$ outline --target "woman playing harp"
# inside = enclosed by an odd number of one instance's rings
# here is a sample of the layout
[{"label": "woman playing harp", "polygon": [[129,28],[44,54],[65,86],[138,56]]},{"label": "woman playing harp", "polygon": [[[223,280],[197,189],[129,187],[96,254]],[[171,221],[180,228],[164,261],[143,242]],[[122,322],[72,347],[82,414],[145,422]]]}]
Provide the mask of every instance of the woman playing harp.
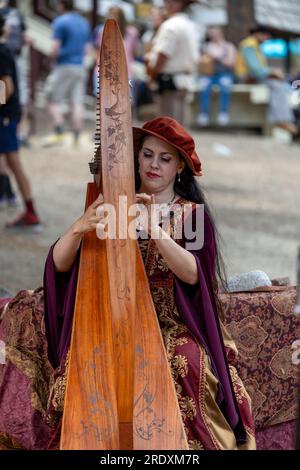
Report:
[{"label": "woman playing harp", "polygon": [[[249,397],[231,362],[237,352],[218,317],[218,306],[216,294],[218,276],[220,276],[220,261],[213,220],[200,188],[194,177],[201,175],[201,164],[192,138],[183,127],[171,118],[161,117],[148,122],[140,129],[134,127],[134,138],[137,202],[146,206],[152,222],[138,227],[139,242],[154,304],[159,321],[190,449],[256,449]],[[44,288],[32,292],[22,291],[8,303],[3,301],[0,328],[0,339],[6,343],[6,361],[0,368],[0,445],[4,448],[21,447],[31,449],[53,448],[58,445],[66,381],[66,375],[81,242],[84,234],[97,228],[100,233],[104,228],[103,201],[100,196],[51,248],[45,266]],[[204,203],[204,238],[200,244],[196,244],[197,232],[191,240],[185,228],[189,223],[194,231]],[[164,217],[158,217],[151,207],[154,202]],[[174,236],[182,232],[181,239]]]}]

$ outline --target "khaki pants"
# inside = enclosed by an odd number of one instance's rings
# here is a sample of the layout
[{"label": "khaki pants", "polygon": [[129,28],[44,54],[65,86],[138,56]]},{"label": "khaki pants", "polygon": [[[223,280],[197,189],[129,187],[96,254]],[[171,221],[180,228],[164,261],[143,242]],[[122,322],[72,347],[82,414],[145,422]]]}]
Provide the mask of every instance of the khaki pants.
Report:
[{"label": "khaki pants", "polygon": [[158,105],[159,109],[160,116],[168,116],[173,118],[177,120],[180,124],[185,125],[185,115],[186,97],[187,93],[186,90],[179,90],[175,91],[168,91],[161,94],[155,94],[155,101]]},{"label": "khaki pants", "polygon": [[69,65],[56,65],[50,74],[47,78],[45,86],[45,93],[47,100],[56,104],[60,104],[66,101],[73,104],[82,104],[85,95],[86,77],[86,73],[83,66]]}]

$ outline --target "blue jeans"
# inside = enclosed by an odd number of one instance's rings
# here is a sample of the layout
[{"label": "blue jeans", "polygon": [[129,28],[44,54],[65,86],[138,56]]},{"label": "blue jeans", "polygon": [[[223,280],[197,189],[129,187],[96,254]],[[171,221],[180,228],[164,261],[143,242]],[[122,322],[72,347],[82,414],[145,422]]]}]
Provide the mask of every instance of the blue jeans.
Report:
[{"label": "blue jeans", "polygon": [[198,94],[199,104],[201,113],[209,115],[210,114],[211,100],[211,93],[213,85],[218,85],[220,93],[219,96],[219,113],[228,113],[229,109],[230,101],[231,88],[233,83],[233,74],[229,72],[223,72],[221,73],[217,73],[211,76],[201,76],[199,80],[200,90]]}]

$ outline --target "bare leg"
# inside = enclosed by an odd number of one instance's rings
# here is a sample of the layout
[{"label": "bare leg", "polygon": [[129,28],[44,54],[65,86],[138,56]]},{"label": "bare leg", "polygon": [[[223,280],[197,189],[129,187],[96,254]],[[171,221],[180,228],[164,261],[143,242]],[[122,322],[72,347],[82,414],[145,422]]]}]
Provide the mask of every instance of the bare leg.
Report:
[{"label": "bare leg", "polygon": [[7,167],[5,155],[1,155],[0,153],[0,174],[8,174],[8,167]]},{"label": "bare leg", "polygon": [[18,132],[20,141],[25,144],[27,142],[28,144],[28,139],[30,132],[29,112],[28,106],[26,106],[28,105],[22,106],[22,117],[18,127]]},{"label": "bare leg", "polygon": [[75,103],[73,104],[73,108],[72,119],[73,129],[75,133],[79,133],[80,132],[82,128],[83,118],[83,105],[80,103]]},{"label": "bare leg", "polygon": [[59,105],[56,104],[52,102],[49,102],[48,105],[48,110],[53,121],[55,127],[58,126],[63,126],[64,122],[63,114],[62,113],[60,109]]},{"label": "bare leg", "polygon": [[21,194],[25,202],[32,199],[31,187],[27,176],[24,171],[20,158],[19,152],[8,152],[7,155],[7,162],[10,168],[14,175]]},{"label": "bare leg", "polygon": [[45,139],[42,146],[49,147],[62,143],[64,138],[64,117],[62,112],[60,106],[52,101],[48,101],[48,111],[51,117],[54,128],[54,133]]},{"label": "bare leg", "polygon": [[36,212],[32,198],[31,187],[27,176],[24,171],[20,158],[18,151],[14,152],[7,153],[7,162],[9,166],[15,177],[18,186],[24,201],[25,208],[25,212],[21,213],[17,218],[6,223],[6,228],[10,229],[17,228],[24,228],[29,227],[33,228],[38,231],[40,230],[40,223],[39,218]]}]

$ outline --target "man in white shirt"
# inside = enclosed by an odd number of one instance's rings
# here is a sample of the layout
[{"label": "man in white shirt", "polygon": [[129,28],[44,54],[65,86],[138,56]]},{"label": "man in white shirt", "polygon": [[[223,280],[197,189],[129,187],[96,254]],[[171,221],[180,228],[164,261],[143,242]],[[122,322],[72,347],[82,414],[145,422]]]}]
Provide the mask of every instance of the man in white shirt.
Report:
[{"label": "man in white shirt", "polygon": [[160,26],[154,39],[152,48],[145,58],[148,74],[155,84],[158,101],[160,109],[160,114],[169,116],[184,124],[184,112],[186,95],[188,91],[193,91],[193,83],[194,75],[196,71],[199,57],[199,35],[196,26],[189,18],[187,14],[187,9],[195,0],[164,0],[166,12],[168,17]]}]

